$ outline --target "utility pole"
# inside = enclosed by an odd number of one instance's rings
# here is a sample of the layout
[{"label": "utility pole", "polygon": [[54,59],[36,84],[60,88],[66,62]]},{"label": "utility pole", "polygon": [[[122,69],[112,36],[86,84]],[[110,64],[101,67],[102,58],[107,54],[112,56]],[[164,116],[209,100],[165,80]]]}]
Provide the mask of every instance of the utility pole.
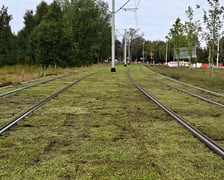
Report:
[{"label": "utility pole", "polygon": [[129,60],[131,63],[132,59],[132,51],[131,47],[133,39],[135,35],[139,30],[140,29],[136,29],[130,28],[128,33],[129,37],[129,45],[128,49],[129,47],[128,52]]},{"label": "utility pole", "polygon": [[166,64],[167,66],[168,53],[168,41],[166,41],[166,54],[165,61],[166,59]]},{"label": "utility pole", "polygon": [[124,62],[124,66],[127,66],[127,62],[126,60],[127,54],[126,53],[127,49],[126,51],[127,43],[127,42],[126,38],[127,40],[126,35],[126,30],[125,28],[124,41],[124,54],[123,58]]},{"label": "utility pole", "polygon": [[111,59],[112,65],[111,72],[116,72],[115,65],[115,0],[112,0],[112,54],[111,58],[113,59]]},{"label": "utility pole", "polygon": [[145,59],[144,54],[144,43],[145,43],[143,39],[143,46],[142,57],[142,61],[144,64],[144,57]]},{"label": "utility pole", "polygon": [[131,47],[130,38],[128,41],[128,58],[130,64],[132,60],[131,57]]}]

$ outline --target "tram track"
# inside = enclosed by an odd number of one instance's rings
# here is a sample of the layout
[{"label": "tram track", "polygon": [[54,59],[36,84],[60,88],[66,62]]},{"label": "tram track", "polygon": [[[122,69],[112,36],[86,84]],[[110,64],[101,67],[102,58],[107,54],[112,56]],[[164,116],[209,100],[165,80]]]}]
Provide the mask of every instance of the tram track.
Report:
[{"label": "tram track", "polygon": [[224,158],[224,149],[213,140],[204,133],[196,128],[187,121],[182,117],[162,103],[156,98],[151,94],[142,86],[137,82],[134,80],[129,71],[128,70],[127,75],[129,79],[136,88],[138,89],[146,96],[156,104],[163,110],[172,117],[178,122],[191,132],[191,133],[208,147],[214,152]]},{"label": "tram track", "polygon": [[[149,70],[147,66],[146,66],[148,70],[154,74],[163,78],[165,78],[165,80],[169,80],[174,82],[177,84],[176,86],[166,81],[153,77],[156,80],[154,81],[160,82],[160,83],[165,85],[176,90],[184,93],[199,99],[217,106],[224,107],[224,101],[222,98],[224,95],[224,94],[219,93],[196,86],[194,86],[190,84],[182,82],[166,76],[160,74],[153,71]],[[193,92],[190,92],[190,90],[187,90],[187,87],[189,87],[191,88],[196,91]],[[183,85],[183,87],[177,87],[178,83],[179,84]],[[141,68],[142,73],[146,73],[142,71],[142,69]],[[198,92],[196,92],[198,90],[200,91]]]},{"label": "tram track", "polygon": [[212,91],[198,86],[193,85],[186,83],[183,82],[172,78],[161,74],[153,71],[149,69],[146,65],[144,65],[148,70],[154,74],[155,74],[161,77],[169,80],[183,85],[186,86],[196,89],[197,89],[206,93],[208,93],[214,95],[218,97],[224,97],[224,94]]},{"label": "tram track", "polygon": [[67,74],[66,74],[62,76],[52,78],[48,80],[43,81],[36,83],[26,86],[21,87],[19,88],[4,92],[5,93],[0,93],[0,97],[3,97],[7,95],[15,93],[19,91],[31,88],[44,84],[49,83],[49,82],[57,80],[74,74],[76,73],[69,73]]},{"label": "tram track", "polygon": [[204,97],[190,92],[180,88],[172,86],[167,83],[161,82],[162,83],[166,85],[179,91],[189,95],[195,97],[204,101],[212,104],[215,105],[222,107],[224,107],[224,104],[218,102]]},{"label": "tram track", "polygon": [[81,77],[75,81],[71,83],[54,93],[38,103],[37,104],[30,108],[26,111],[22,113],[18,116],[17,117],[12,119],[12,120],[1,127],[0,128],[0,134],[1,134],[8,130],[17,123],[33,112],[38,109],[42,106],[56,97],[64,92],[68,89],[75,85],[76,84],[94,74],[96,73],[91,73]]}]

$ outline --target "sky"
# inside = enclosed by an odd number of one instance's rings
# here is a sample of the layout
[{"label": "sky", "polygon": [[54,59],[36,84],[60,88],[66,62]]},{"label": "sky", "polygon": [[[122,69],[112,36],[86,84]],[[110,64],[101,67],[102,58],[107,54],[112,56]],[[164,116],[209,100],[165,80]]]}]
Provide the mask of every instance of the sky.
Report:
[{"label": "sky", "polygon": [[[186,14],[185,12],[190,5],[193,8],[195,8],[197,3],[201,5],[201,9],[195,10],[195,20],[202,20],[202,16],[203,14],[202,9],[208,9],[208,5],[207,0],[131,0],[124,8],[127,10],[122,9],[115,14],[116,34],[119,40],[124,33],[125,29],[133,28],[138,30],[138,35],[143,35],[144,39],[149,40],[165,40],[165,36],[167,36],[170,29],[178,17],[183,21],[187,20]],[[42,0],[17,0],[19,1],[11,0],[0,0],[0,6],[5,5],[8,9],[8,14],[12,15],[13,19],[10,24],[12,29],[12,32],[16,33],[23,28],[24,24],[23,23],[24,19],[22,18],[27,10],[36,10],[36,6],[40,4]],[[116,11],[120,9],[128,0],[115,0],[115,7]],[[109,9],[112,10],[111,3],[112,5],[112,0],[103,0],[109,3]],[[49,3],[53,2],[53,0],[45,0],[45,2]],[[223,1],[221,4],[223,5]]]}]

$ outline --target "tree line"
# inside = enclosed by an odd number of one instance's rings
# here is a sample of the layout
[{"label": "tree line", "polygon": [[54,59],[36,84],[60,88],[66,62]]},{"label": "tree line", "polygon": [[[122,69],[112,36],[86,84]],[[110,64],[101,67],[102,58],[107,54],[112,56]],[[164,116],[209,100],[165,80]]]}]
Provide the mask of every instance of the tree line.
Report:
[{"label": "tree line", "polygon": [[[24,27],[17,34],[13,34],[11,30],[10,23],[13,17],[9,15],[7,7],[3,6],[0,11],[0,66],[18,64],[34,64],[46,66],[52,65],[64,67],[69,66],[83,66],[90,65],[94,63],[102,62],[110,57],[111,51],[111,24],[110,26],[111,15],[108,10],[108,4],[101,0],[54,0],[50,5],[43,1],[36,7],[36,11],[28,10],[24,15]],[[202,20],[194,20],[194,12],[201,9],[199,4],[194,8],[190,7],[185,11],[187,16],[187,21],[183,22],[178,16],[166,37],[166,41],[155,41],[145,40],[141,35],[133,34],[129,40],[132,60],[139,59],[144,55],[145,60],[150,60],[149,53],[154,52],[155,62],[165,62],[166,56],[169,62],[175,58],[179,61],[179,51],[180,47],[187,47],[188,49],[190,62],[207,62],[214,64],[215,59],[223,60],[224,56],[224,40],[222,32],[224,16],[224,7],[220,5],[219,1],[215,0],[207,0],[209,7],[208,11],[203,10],[204,15]],[[123,49],[124,39],[121,43],[117,38],[116,43],[116,58],[123,59]],[[192,60],[191,56],[192,48],[197,47],[197,58]],[[206,41],[206,47],[201,47],[201,40]],[[178,54],[174,57],[174,51]],[[202,23],[205,29],[202,28]]]},{"label": "tree line", "polygon": [[43,1],[36,7],[36,11],[30,10],[26,11],[24,17],[24,27],[16,35],[11,32],[10,22],[13,17],[8,12],[8,8],[3,5],[0,11],[0,66],[18,64],[34,64],[46,66],[52,65],[55,66],[67,67],[78,66],[87,66],[105,59],[110,54],[111,40],[111,34],[110,15],[108,12],[108,4],[101,0],[96,1],[92,0],[55,0],[49,5]]},{"label": "tree line", "polygon": [[[224,7],[220,4],[218,0],[207,0],[209,9],[207,11],[201,8],[199,4],[194,7],[189,6],[185,12],[187,17],[187,21],[182,21],[178,16],[170,29],[166,37],[166,41],[161,41],[159,40],[155,41],[145,40],[141,35],[135,34],[133,39],[129,38],[131,45],[132,56],[132,60],[136,59],[140,59],[143,55],[144,50],[144,54],[145,60],[150,61],[149,53],[153,52],[155,57],[154,61],[157,63],[164,63],[167,55],[168,62],[174,60],[180,61],[180,48],[184,47],[187,48],[189,58],[185,59],[192,63],[200,62],[203,63],[216,64],[218,58],[219,62],[224,62],[224,31],[223,27],[224,17]],[[203,19],[195,19],[194,15],[196,11],[201,11],[203,15]],[[197,46],[197,58],[192,58],[192,50]],[[118,56],[122,56],[122,50],[120,49]],[[205,42],[202,46],[201,42]],[[144,49],[142,48],[144,43]]]}]

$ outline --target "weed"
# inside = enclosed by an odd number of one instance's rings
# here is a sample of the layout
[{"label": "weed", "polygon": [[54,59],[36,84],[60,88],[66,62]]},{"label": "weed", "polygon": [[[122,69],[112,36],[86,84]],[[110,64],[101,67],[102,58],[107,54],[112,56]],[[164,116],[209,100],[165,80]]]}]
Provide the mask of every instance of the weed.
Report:
[{"label": "weed", "polygon": [[[162,111],[137,90],[128,79],[126,75],[126,68],[130,69],[137,79],[143,82],[149,80],[139,72],[139,65],[134,65],[129,67],[117,66],[117,73],[110,73],[110,67],[104,66],[89,68],[89,71],[97,71],[97,74],[82,81],[44,106],[21,122],[9,132],[3,134],[0,138],[0,178],[3,179],[223,179],[224,175],[223,167],[224,163],[220,157],[213,153],[195,138],[179,124],[173,120]],[[154,85],[148,88],[159,94],[163,92]],[[216,112],[214,116],[223,117]],[[49,91],[55,87],[49,85]],[[33,94],[39,93],[34,89]],[[171,99],[167,99],[174,106]]]}]

